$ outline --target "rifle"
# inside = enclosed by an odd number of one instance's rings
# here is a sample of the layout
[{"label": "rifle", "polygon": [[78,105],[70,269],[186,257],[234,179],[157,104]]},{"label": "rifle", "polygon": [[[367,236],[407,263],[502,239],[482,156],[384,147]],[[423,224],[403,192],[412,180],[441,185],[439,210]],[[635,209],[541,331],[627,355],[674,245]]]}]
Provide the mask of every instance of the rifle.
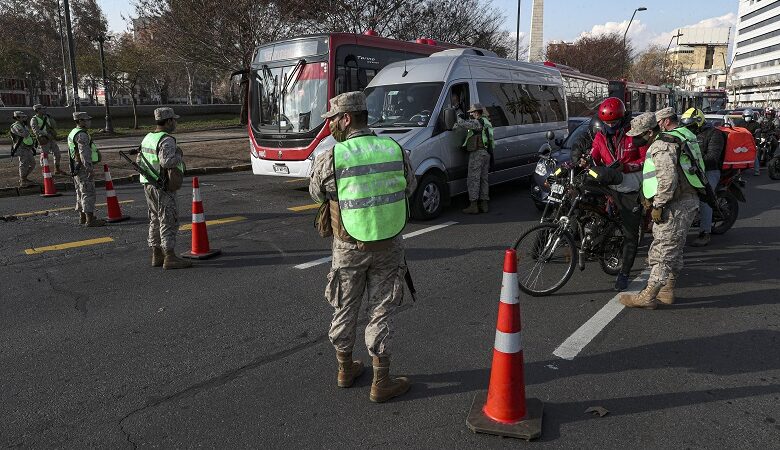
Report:
[{"label": "rifle", "polygon": [[142,167],[135,161],[122,151],[119,151],[119,155],[129,163],[138,173],[142,175],[150,181],[154,179],[154,186],[164,190],[165,186],[165,183],[160,174],[155,171],[152,166],[144,156],[139,146],[138,148],[129,151],[130,155],[138,154],[143,161],[146,167]]},{"label": "rifle", "polygon": [[21,137],[16,141],[13,138],[13,133],[12,136],[12,141],[15,141],[15,145],[14,143],[12,146],[10,155],[12,159],[15,155],[23,140]]},{"label": "rifle", "polygon": [[406,283],[412,297],[413,302],[417,302],[416,290],[414,286],[412,278],[410,272],[408,268],[408,263],[407,265],[406,260],[404,257],[404,264],[406,265],[406,269],[404,277]]}]

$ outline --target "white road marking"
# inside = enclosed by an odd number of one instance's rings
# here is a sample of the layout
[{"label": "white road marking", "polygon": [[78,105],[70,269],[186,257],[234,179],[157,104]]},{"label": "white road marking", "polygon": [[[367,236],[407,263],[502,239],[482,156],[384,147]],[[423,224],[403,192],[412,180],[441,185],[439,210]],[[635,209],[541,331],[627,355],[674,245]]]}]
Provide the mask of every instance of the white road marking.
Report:
[{"label": "white road marking", "polygon": [[649,275],[649,269],[645,269],[637,278],[633,280],[626,291],[619,293],[606,303],[602,308],[580,327],[559,346],[554,350],[553,355],[566,360],[572,360],[626,307],[619,302],[619,299],[622,294],[638,292],[643,288]]},{"label": "white road marking", "polygon": [[[444,223],[437,225],[421,229],[414,232],[408,233],[402,236],[403,239],[407,239],[444,228],[459,223],[454,221],[449,221]],[[312,261],[294,266],[295,269],[299,269],[301,270],[306,269],[322,264],[332,261],[332,256],[328,256]]]}]

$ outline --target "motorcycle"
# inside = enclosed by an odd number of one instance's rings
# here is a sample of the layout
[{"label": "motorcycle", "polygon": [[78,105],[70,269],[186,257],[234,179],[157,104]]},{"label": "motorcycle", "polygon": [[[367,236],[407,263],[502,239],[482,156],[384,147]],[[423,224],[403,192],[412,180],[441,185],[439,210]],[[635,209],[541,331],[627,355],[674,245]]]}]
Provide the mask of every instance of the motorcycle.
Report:
[{"label": "motorcycle", "polygon": [[768,161],[767,165],[768,173],[769,177],[773,180],[780,180],[780,155],[775,155]]},{"label": "motorcycle", "polygon": [[774,156],[774,150],[777,144],[777,138],[770,134],[768,138],[766,136],[756,137],[756,145],[758,157],[759,162],[761,167],[766,167],[768,163]]}]

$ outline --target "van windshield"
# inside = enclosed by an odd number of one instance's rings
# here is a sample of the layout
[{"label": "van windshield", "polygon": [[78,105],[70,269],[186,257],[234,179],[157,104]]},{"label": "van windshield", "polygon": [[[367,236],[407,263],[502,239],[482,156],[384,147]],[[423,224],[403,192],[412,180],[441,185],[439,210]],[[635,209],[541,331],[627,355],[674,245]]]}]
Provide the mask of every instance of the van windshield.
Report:
[{"label": "van windshield", "polygon": [[381,128],[392,127],[422,127],[427,126],[443,87],[443,83],[439,82],[432,83],[405,84],[369,87],[365,89],[369,120],[369,126]]}]

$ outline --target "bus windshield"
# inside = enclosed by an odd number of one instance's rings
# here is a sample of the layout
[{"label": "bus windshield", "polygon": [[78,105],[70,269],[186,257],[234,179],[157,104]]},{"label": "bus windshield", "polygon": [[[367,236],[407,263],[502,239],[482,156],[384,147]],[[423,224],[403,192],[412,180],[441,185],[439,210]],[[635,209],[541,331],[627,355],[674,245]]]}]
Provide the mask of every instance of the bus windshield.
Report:
[{"label": "bus windshield", "polygon": [[369,87],[365,89],[369,120],[369,126],[378,128],[391,127],[407,127],[411,126],[420,127],[427,126],[433,111],[442,91],[443,83],[439,82],[432,83],[405,84]]},{"label": "bus windshield", "polygon": [[308,63],[303,59],[291,65],[269,68],[266,64],[257,70],[255,82],[258,89],[257,103],[258,110],[256,126],[265,131],[288,133],[296,133],[307,132],[320,126],[324,121],[321,117],[327,110],[327,62]]}]

